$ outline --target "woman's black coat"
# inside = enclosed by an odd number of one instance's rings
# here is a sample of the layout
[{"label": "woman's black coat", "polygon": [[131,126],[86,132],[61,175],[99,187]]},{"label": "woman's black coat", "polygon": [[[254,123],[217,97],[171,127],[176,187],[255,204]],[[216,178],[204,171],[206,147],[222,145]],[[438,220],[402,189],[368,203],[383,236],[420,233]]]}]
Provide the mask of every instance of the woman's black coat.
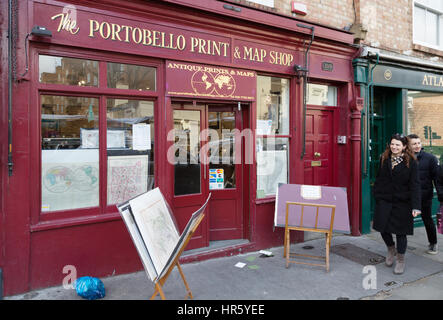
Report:
[{"label": "woman's black coat", "polygon": [[413,235],[413,222],[412,209],[416,209],[421,210],[421,196],[420,183],[418,173],[418,165],[416,161],[410,158],[408,169],[404,160],[392,169],[391,160],[389,157],[381,165],[378,172],[374,186],[374,195],[376,202],[374,213],[373,228],[378,231],[402,235]]}]

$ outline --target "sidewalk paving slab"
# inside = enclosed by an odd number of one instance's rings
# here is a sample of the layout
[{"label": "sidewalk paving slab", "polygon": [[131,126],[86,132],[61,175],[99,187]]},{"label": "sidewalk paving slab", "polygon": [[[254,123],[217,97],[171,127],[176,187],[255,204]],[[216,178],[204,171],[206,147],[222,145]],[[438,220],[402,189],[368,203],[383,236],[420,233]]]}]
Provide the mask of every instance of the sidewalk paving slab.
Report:
[{"label": "sidewalk paving slab", "polygon": [[[183,264],[182,268],[195,300],[334,300],[347,299],[351,300],[404,299],[443,299],[443,254],[432,255],[426,254],[427,242],[424,228],[416,228],[414,236],[408,237],[408,247],[405,273],[401,275],[393,275],[393,268],[386,267],[384,262],[376,264],[370,273],[364,271],[365,266],[331,252],[330,257],[330,271],[326,272],[324,267],[292,264],[286,269],[282,246],[265,249],[272,252],[273,256],[264,258],[258,251],[245,254]],[[105,300],[148,300],[154,292],[154,285],[143,271],[133,273],[102,278],[106,291]],[[358,247],[383,256],[386,254],[386,248],[378,233],[355,237],[344,235],[333,235],[332,246],[348,243]],[[59,286],[34,291],[4,298],[7,300],[82,300],[73,289],[66,289]],[[174,269],[163,288],[166,299],[181,300],[185,298],[186,290],[177,269]],[[291,245],[291,251],[301,252],[313,255],[325,255],[325,240],[321,238]],[[376,289],[364,289],[364,280],[371,275],[376,275]],[[234,266],[239,262],[247,263],[243,269]],[[302,249],[308,245],[314,247],[310,250]],[[443,240],[443,235],[439,235],[439,241]]]}]

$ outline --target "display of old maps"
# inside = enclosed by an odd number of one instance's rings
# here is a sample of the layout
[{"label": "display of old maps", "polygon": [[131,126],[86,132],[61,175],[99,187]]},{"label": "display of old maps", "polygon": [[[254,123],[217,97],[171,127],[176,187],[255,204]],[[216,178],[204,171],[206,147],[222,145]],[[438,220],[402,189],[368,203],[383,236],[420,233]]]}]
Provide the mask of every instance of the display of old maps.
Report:
[{"label": "display of old maps", "polygon": [[51,211],[81,208],[99,206],[99,154],[97,149],[62,149],[60,150],[42,150],[42,211]]},{"label": "display of old maps", "polygon": [[117,205],[117,207],[127,227],[139,255],[141,259],[146,272],[152,281],[156,282],[161,278],[182,249],[185,244],[185,240],[196,225],[199,217],[204,211],[210,199],[210,194],[206,201],[200,209],[193,213],[188,223],[180,236],[172,213],[159,188],[155,188],[132,199]]},{"label": "display of old maps", "polygon": [[108,198],[108,204],[114,204],[123,202],[147,191],[148,189],[148,155],[132,155],[130,156],[108,156],[108,174],[107,178]]},{"label": "display of old maps", "polygon": [[257,190],[262,190],[265,195],[270,195],[275,194],[279,183],[288,183],[287,170],[287,150],[270,150],[268,151],[264,150],[257,152]]}]

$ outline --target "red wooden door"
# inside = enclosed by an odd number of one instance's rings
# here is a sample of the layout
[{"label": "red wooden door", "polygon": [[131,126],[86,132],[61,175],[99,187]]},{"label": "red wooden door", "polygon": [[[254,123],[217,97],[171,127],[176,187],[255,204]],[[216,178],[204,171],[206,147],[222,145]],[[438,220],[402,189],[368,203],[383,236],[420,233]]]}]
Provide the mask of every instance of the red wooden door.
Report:
[{"label": "red wooden door", "polygon": [[212,194],[205,217],[188,245],[186,250],[208,246],[210,241],[243,238],[243,164],[239,161],[235,161],[236,132],[240,132],[242,128],[242,115],[237,106],[233,104],[172,103],[172,113],[175,142],[173,148],[175,157],[173,162],[169,159],[173,173],[173,191],[172,208],[180,230],[184,228],[192,213],[202,205],[210,193]]},{"label": "red wooden door", "polygon": [[333,185],[333,124],[334,122],[333,111],[328,109],[322,109],[308,108],[306,116],[306,146],[304,160],[304,184],[313,185],[320,185],[329,186]]},{"label": "red wooden door", "polygon": [[[197,105],[181,103],[172,103],[172,109],[173,125],[175,142],[173,148],[174,154],[168,153],[168,162],[172,165],[173,175],[173,193],[172,208],[181,233],[193,212],[200,208],[208,196],[207,169],[205,154],[200,152],[205,145],[205,141],[201,140],[200,132],[207,127],[206,118],[206,107],[203,103]],[[209,245],[208,228],[208,220],[207,215],[202,221],[188,245],[186,250],[207,246]]]},{"label": "red wooden door", "polygon": [[236,154],[240,149],[236,148],[236,144],[240,144],[239,138],[236,132],[242,131],[242,115],[236,106],[232,105],[208,105],[208,125],[216,140],[209,141],[209,189],[212,194],[209,209],[209,236],[211,241],[218,240],[239,239],[243,237],[243,226],[242,185],[243,169],[240,159]]}]

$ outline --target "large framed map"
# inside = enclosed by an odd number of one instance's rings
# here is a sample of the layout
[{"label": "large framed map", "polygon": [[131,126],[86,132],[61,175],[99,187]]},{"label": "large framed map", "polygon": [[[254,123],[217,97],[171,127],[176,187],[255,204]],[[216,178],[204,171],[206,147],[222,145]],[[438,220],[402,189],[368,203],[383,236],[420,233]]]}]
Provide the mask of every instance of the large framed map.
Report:
[{"label": "large framed map", "polygon": [[114,204],[121,203],[137,196],[138,195],[148,191],[148,179],[149,181],[148,172],[149,161],[148,155],[132,155],[130,156],[108,156],[108,169],[107,184],[108,204]]},{"label": "large framed map", "polygon": [[287,150],[264,150],[257,153],[257,190],[261,190],[264,194],[266,196],[275,194],[279,183],[288,183],[287,170]]},{"label": "large framed map", "polygon": [[99,205],[99,154],[97,149],[63,149],[59,150],[42,150],[42,211],[52,211],[65,210],[89,207],[94,207]]}]

